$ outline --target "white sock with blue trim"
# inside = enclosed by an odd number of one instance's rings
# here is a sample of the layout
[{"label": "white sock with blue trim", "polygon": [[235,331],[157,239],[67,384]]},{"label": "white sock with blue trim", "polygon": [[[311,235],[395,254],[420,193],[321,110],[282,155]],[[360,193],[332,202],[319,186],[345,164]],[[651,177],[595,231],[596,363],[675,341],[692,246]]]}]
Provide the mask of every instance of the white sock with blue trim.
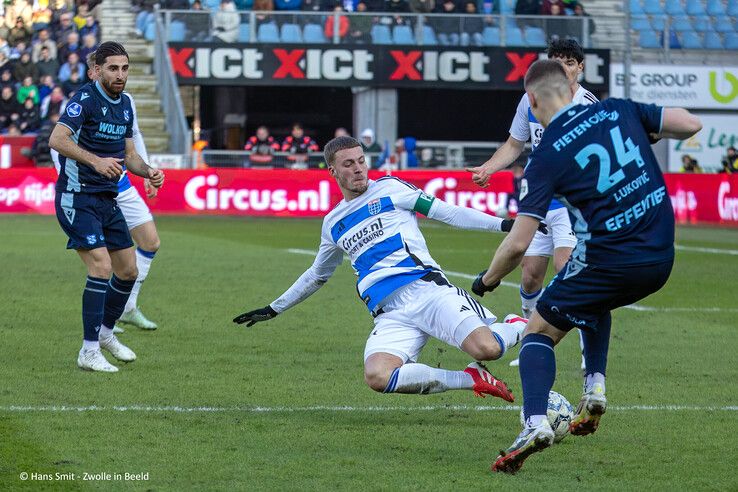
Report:
[{"label": "white sock with blue trim", "polygon": [[136,248],[136,263],[138,271],[138,276],[125,307],[124,312],[129,312],[137,307],[137,300],[142,284],[148,275],[151,264],[155,256],[156,252],[150,252],[143,250],[140,248]]},{"label": "white sock with blue trim", "polygon": [[521,306],[524,316],[528,317],[535,307],[542,293],[542,289],[532,293],[527,293],[521,286],[520,289]]},{"label": "white sock with blue trim", "polygon": [[384,393],[427,394],[444,392],[448,390],[465,389],[470,389],[475,385],[471,375],[463,371],[453,371],[434,368],[420,363],[410,363],[397,368],[392,374]]}]

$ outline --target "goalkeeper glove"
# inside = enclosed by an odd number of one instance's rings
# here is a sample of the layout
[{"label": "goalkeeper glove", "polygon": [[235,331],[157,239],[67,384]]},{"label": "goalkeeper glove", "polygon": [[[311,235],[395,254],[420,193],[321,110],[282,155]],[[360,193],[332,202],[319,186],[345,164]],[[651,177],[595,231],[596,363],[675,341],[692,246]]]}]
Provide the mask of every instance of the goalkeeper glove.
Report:
[{"label": "goalkeeper glove", "polygon": [[234,323],[242,324],[248,322],[247,327],[251,327],[257,322],[270,320],[279,314],[268,305],[268,306],[241,314],[232,319]]},{"label": "goalkeeper glove", "polygon": [[[515,219],[504,219],[501,224],[501,231],[506,233],[510,231],[514,225]],[[544,222],[540,222],[538,226],[538,231],[544,234],[548,234],[548,230],[547,226]]]},{"label": "goalkeeper glove", "polygon": [[495,290],[501,283],[501,281],[497,281],[494,285],[489,286],[485,285],[482,279],[487,270],[485,270],[478,275],[474,281],[472,285],[472,292],[479,296],[483,297],[486,292],[491,292]]}]

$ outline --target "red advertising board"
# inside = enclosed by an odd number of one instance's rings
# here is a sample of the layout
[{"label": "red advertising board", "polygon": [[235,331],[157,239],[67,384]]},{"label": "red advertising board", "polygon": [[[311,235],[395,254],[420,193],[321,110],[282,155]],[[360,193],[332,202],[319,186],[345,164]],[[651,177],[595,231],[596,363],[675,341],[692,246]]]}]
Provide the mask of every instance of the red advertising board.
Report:
[{"label": "red advertising board", "polygon": [[30,152],[33,147],[36,137],[27,135],[21,136],[14,136],[2,135],[0,138],[0,169],[6,169],[11,167],[16,168],[28,168],[35,167],[35,161],[30,157]]},{"label": "red advertising board", "polygon": [[[328,171],[312,170],[295,171],[291,170],[208,169],[195,171],[185,170],[170,170],[159,196],[147,202],[155,214],[192,214],[307,217],[322,217],[343,197]],[[665,176],[678,223],[738,225],[738,176],[718,175],[670,174]],[[508,195],[513,189],[512,175],[508,173],[497,174],[488,187],[482,189],[473,184],[468,173],[461,171],[403,171],[393,174],[413,184],[427,193],[453,204],[493,213],[506,204]],[[56,175],[53,169],[10,169],[0,171],[0,213],[23,213],[54,214],[54,186]],[[132,177],[135,186],[143,193],[141,179]],[[383,176],[380,172],[372,171],[369,176],[374,179]]]}]

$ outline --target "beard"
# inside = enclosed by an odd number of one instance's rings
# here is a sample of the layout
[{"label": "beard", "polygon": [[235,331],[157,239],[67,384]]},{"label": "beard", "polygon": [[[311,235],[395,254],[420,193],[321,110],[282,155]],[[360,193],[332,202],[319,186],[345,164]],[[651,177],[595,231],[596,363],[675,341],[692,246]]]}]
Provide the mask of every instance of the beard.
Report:
[{"label": "beard", "polygon": [[124,91],[125,87],[125,80],[121,86],[117,87],[112,82],[106,81],[102,76],[99,80],[103,86],[109,94],[120,95]]}]

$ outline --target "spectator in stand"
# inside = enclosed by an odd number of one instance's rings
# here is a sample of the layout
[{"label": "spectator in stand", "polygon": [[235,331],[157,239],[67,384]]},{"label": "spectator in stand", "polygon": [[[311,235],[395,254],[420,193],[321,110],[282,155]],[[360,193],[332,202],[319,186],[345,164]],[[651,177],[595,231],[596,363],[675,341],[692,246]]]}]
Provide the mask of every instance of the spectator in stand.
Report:
[{"label": "spectator in stand", "polygon": [[0,52],[0,70],[8,70],[9,72],[10,68],[9,67],[11,66],[10,61],[6,55],[2,52]]},{"label": "spectator in stand", "polygon": [[231,43],[237,41],[240,22],[240,15],[236,10],[235,4],[230,0],[221,0],[219,10],[213,15],[213,36],[222,42]]},{"label": "spectator in stand", "polygon": [[12,76],[12,72],[9,67],[5,66],[7,67],[2,68],[0,74],[0,88],[10,87],[15,93],[16,82]]},{"label": "spectator in stand", "polygon": [[542,9],[541,0],[517,0],[515,8],[515,14],[528,16],[539,15]]},{"label": "spectator in stand", "polygon": [[[442,45],[458,45],[460,37],[459,35],[460,27],[459,19],[454,17],[442,17],[440,18],[428,19],[430,25],[435,24],[435,30]],[[460,14],[458,7],[454,0],[444,0],[441,4],[436,6],[436,13],[449,14]]]},{"label": "spectator in stand", "polygon": [[554,38],[565,39],[571,35],[571,28],[574,27],[575,22],[570,22],[564,12],[564,3],[560,0],[543,0],[542,9],[542,15],[549,15],[552,19],[545,19],[545,30],[550,38]]},{"label": "spectator in stand", "polygon": [[271,163],[275,152],[280,150],[280,146],[270,134],[269,129],[263,125],[257,128],[255,135],[249,137],[243,149],[252,152],[249,159],[252,164],[266,164]]},{"label": "spectator in stand", "polygon": [[76,15],[74,16],[72,20],[78,31],[86,24],[86,19],[89,14],[89,9],[88,5],[84,0],[80,0],[77,5]]},{"label": "spectator in stand", "polygon": [[[253,11],[265,12],[274,10],[274,5],[273,0],[254,0],[252,8]],[[264,23],[270,22],[272,20],[272,16],[269,14],[260,14],[255,15],[257,25]]]},{"label": "spectator in stand", "polygon": [[12,137],[22,136],[22,134],[16,122],[11,122],[5,130],[4,133],[5,136]]},{"label": "spectator in stand", "polygon": [[465,14],[468,15],[462,19],[464,32],[468,33],[475,38],[475,44],[481,45],[482,41],[481,34],[485,26],[482,16],[478,15],[477,6],[475,2],[467,1],[464,6]]},{"label": "spectator in stand", "polygon": [[27,77],[31,77],[34,82],[39,80],[39,68],[32,62],[30,53],[26,51],[22,54],[20,59],[15,64],[13,70],[13,75],[16,80],[23,80]]},{"label": "spectator in stand", "polygon": [[5,37],[0,37],[0,53],[4,55],[7,58],[9,58],[10,52],[10,46],[7,41]]},{"label": "spectator in stand", "polygon": [[319,148],[316,142],[310,137],[305,135],[303,127],[300,123],[294,123],[292,126],[291,134],[286,137],[281,146],[281,151],[290,153],[292,155],[288,159],[300,162],[303,162],[307,160],[307,154],[310,152],[317,152]]},{"label": "spectator in stand", "polygon": [[384,12],[395,14],[396,23],[400,24],[405,23],[401,16],[404,13],[410,13],[410,7],[407,0],[385,0],[384,5]]},{"label": "spectator in stand", "polygon": [[[54,38],[57,42],[57,48],[59,48],[66,42],[68,34],[72,32],[77,32],[76,26],[72,20],[72,14],[69,12],[65,12],[60,15],[58,24],[54,30]],[[64,60],[65,58],[58,56],[58,58]]]},{"label": "spectator in stand", "polygon": [[[40,79],[47,75],[51,75],[55,79],[59,72],[60,66],[56,58],[50,58],[50,51],[49,47],[45,46],[41,48],[39,58],[36,63],[38,70]],[[56,50],[56,46],[54,43],[54,50]]]},{"label": "spectator in stand", "polygon": [[[582,4],[576,1],[573,6],[573,15],[586,18],[586,22],[588,23],[588,31],[589,35],[593,35],[596,29],[594,20],[591,18],[590,14],[586,13]],[[582,34],[580,32],[574,35],[579,38]]]},{"label": "spectator in stand", "polygon": [[37,63],[41,58],[41,50],[46,47],[50,59],[57,59],[57,45],[50,37],[50,33],[48,29],[42,29],[37,33],[37,38],[32,45],[32,62]]},{"label": "spectator in stand", "polygon": [[7,5],[5,12],[5,24],[7,28],[12,30],[17,24],[19,18],[25,28],[30,29],[32,23],[33,13],[32,2],[28,2],[27,0],[15,0],[5,4]]},{"label": "spectator in stand", "polygon": [[53,12],[48,6],[48,4],[45,5],[40,2],[39,1],[33,11],[32,18],[32,31],[36,33],[43,29],[47,29],[51,24],[53,16]]},{"label": "spectator in stand", "polygon": [[56,85],[54,82],[53,76],[49,75],[44,75],[40,77],[40,81],[38,86],[39,92],[39,98],[42,104],[44,99],[48,96]]},{"label": "spectator in stand", "polygon": [[[189,31],[192,35],[194,41],[204,41],[209,38],[210,24],[210,16],[204,14],[199,14],[187,15],[186,23]],[[191,10],[197,12],[203,12],[202,4],[199,0],[195,0],[191,6]]]},{"label": "spectator in stand", "polygon": [[34,133],[41,127],[41,119],[39,113],[38,107],[30,97],[24,103],[18,122],[18,126],[21,133]]},{"label": "spectator in stand", "polygon": [[38,87],[34,84],[32,76],[26,76],[23,80],[22,86],[17,90],[16,98],[19,104],[23,104],[27,98],[31,98],[36,105],[40,102],[39,96],[39,92]]},{"label": "spectator in stand", "polygon": [[[372,16],[366,15],[353,15],[350,20],[349,38],[353,43],[365,44],[370,42],[370,33],[373,22]],[[366,13],[368,9],[367,4],[364,0],[362,0],[357,3],[356,8],[356,13]]]},{"label": "spectator in stand", "polygon": [[374,132],[371,128],[367,128],[362,131],[360,138],[360,141],[362,146],[365,153],[382,153],[383,150],[379,144],[375,140],[375,136]]},{"label": "spectator in stand", "polygon": [[59,71],[58,78],[59,82],[65,82],[71,78],[71,72],[76,71],[79,73],[80,79],[84,79],[86,71],[85,67],[79,60],[79,55],[75,52],[69,53],[68,61],[62,65]]},{"label": "spectator in stand", "polygon": [[410,11],[416,13],[421,14],[430,13],[434,11],[435,7],[435,0],[410,0],[409,5]]},{"label": "spectator in stand", "polygon": [[703,170],[696,160],[689,155],[685,153],[682,157],[682,167],[680,171],[682,173],[703,173]]},{"label": "spectator in stand", "polygon": [[68,101],[63,92],[61,87],[57,86],[52,89],[52,92],[41,102],[40,110],[41,118],[45,118],[50,114],[56,113],[61,114],[65,109]]},{"label": "spectator in stand", "polygon": [[78,72],[72,71],[68,80],[63,83],[61,87],[64,94],[67,98],[71,98],[80,88],[86,84],[85,80],[80,77]]},{"label": "spectator in stand", "polygon": [[98,44],[97,39],[94,34],[88,34],[83,37],[83,44],[78,52],[81,60],[86,60],[88,55],[95,52],[97,48]]},{"label": "spectator in stand", "polygon": [[58,58],[62,60],[68,60],[71,53],[75,53],[80,56],[81,45],[79,41],[79,34],[76,32],[70,32],[67,36],[66,42],[59,48],[58,54]]},{"label": "spectator in stand", "polygon": [[11,61],[18,60],[27,49],[27,46],[25,42],[19,42],[14,45],[11,49],[9,58]]},{"label": "spectator in stand", "polygon": [[738,154],[735,147],[731,146],[727,148],[725,157],[721,160],[723,170],[722,172],[730,174],[738,173]]},{"label": "spectator in stand", "polygon": [[350,136],[348,130],[344,127],[337,127],[334,132],[334,138],[336,138],[340,136]]},{"label": "spectator in stand", "polygon": [[562,0],[542,0],[540,15],[565,15],[564,10],[564,4]]},{"label": "spectator in stand", "polygon": [[21,107],[16,98],[12,87],[8,86],[4,86],[0,92],[0,130],[4,130],[12,122],[16,121],[20,117]]},{"label": "spectator in stand", "polygon": [[[101,35],[99,23],[89,14],[86,19],[86,24],[78,31],[83,40],[86,36],[90,34],[94,35],[95,39],[100,39]],[[184,0],[185,2],[188,0]]]},{"label": "spectator in stand", "polygon": [[23,43],[27,45],[31,42],[32,34],[30,28],[25,25],[23,19],[19,16],[16,21],[15,26],[11,28],[8,37],[8,41],[10,45],[18,45],[19,43]]},{"label": "spectator in stand", "polygon": [[59,113],[51,113],[48,118],[43,120],[40,128],[37,133],[37,136],[31,151],[32,156],[35,161],[37,166],[42,167],[51,167],[53,164],[50,154],[49,139],[54,127],[58,121],[59,117]]},{"label": "spectator in stand", "polygon": [[[348,34],[350,26],[350,22],[347,16],[341,13],[345,11],[341,5],[336,5],[333,10],[339,13],[338,18],[338,36],[341,40]],[[333,39],[336,27],[335,24],[335,15],[328,15],[324,27],[324,34],[326,38],[330,40]]]},{"label": "spectator in stand", "polygon": [[[303,0],[301,10],[305,11],[314,12],[319,12],[326,11],[330,10],[330,6],[334,4],[334,2],[330,0]],[[312,16],[307,16],[306,23],[317,23],[319,18]]]}]

